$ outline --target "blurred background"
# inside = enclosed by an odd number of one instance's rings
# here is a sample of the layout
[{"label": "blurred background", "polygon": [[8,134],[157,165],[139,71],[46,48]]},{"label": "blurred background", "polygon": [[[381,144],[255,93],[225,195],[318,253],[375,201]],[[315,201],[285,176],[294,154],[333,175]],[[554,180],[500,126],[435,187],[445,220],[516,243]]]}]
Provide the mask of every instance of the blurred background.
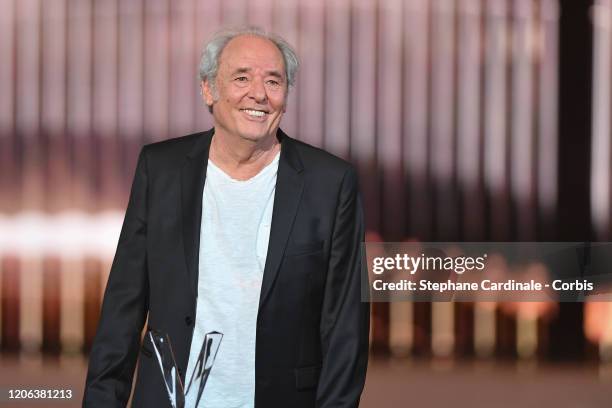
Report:
[{"label": "blurred background", "polygon": [[[70,401],[44,401],[42,405],[79,406],[85,380],[86,358],[96,329],[101,299],[120,230],[138,152],[143,144],[208,129],[213,121],[200,99],[196,77],[200,51],[205,39],[222,26],[252,24],[277,32],[297,48],[302,65],[281,127],[290,135],[330,151],[353,162],[359,170],[365,206],[369,241],[610,241],[611,187],[612,0],[0,0],[0,374],[1,404],[9,406],[7,388],[70,388],[76,396]],[[375,303],[372,309],[371,362],[362,406],[509,406],[609,407],[612,382],[612,304],[603,302],[567,303],[397,303]]]}]

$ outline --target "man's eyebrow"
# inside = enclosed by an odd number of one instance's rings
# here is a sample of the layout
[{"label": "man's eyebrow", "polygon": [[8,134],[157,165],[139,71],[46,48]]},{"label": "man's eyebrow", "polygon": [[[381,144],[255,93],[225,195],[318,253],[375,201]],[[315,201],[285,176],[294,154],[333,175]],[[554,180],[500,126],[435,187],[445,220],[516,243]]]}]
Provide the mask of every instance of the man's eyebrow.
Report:
[{"label": "man's eyebrow", "polygon": [[238,68],[232,72],[232,76],[233,75],[244,73],[247,73],[251,71],[251,68],[243,67],[239,68]]},{"label": "man's eyebrow", "polygon": [[274,70],[270,71],[267,71],[266,73],[267,75],[275,77],[281,79],[283,78],[283,74],[282,76],[281,72]]},{"label": "man's eyebrow", "polygon": [[[240,67],[242,68],[238,68],[232,72],[231,76],[239,74],[248,73],[252,71],[252,69],[247,67]],[[276,70],[269,70],[271,71],[266,71],[266,76],[272,76],[283,80],[283,76],[281,72]]]}]

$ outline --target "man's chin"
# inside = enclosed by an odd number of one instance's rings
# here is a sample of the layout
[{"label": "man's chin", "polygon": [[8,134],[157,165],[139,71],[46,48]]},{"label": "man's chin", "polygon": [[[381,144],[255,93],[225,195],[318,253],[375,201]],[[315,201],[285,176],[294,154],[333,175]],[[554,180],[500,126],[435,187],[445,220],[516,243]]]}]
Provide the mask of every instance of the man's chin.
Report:
[{"label": "man's chin", "polygon": [[275,132],[270,132],[272,133],[266,132],[244,132],[240,134],[241,138],[252,142],[257,143],[272,137],[277,133]]}]

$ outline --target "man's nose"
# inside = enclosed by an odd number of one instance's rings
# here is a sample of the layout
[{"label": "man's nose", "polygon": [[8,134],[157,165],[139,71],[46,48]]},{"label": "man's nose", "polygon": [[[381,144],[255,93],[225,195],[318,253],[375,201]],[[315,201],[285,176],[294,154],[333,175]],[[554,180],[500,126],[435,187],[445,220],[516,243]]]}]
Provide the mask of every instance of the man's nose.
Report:
[{"label": "man's nose", "polygon": [[266,90],[265,88],[263,79],[255,78],[252,82],[250,89],[249,96],[254,99],[258,103],[262,103],[266,102],[267,98]]}]

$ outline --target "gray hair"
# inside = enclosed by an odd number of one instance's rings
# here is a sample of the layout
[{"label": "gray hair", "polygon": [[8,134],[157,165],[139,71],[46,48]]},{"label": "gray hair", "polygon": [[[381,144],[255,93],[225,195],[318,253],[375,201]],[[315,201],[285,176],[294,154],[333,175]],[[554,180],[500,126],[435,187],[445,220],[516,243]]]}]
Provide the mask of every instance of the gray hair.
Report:
[{"label": "gray hair", "polygon": [[216,32],[212,37],[205,45],[202,54],[199,67],[199,81],[208,80],[209,85],[216,95],[216,88],[215,83],[219,66],[219,59],[224,48],[233,39],[242,35],[250,35],[260,37],[271,41],[277,46],[283,57],[285,68],[288,88],[294,86],[295,78],[299,66],[299,62],[296,53],[289,43],[279,36],[265,31],[258,27],[251,26],[242,28],[224,29]]}]

